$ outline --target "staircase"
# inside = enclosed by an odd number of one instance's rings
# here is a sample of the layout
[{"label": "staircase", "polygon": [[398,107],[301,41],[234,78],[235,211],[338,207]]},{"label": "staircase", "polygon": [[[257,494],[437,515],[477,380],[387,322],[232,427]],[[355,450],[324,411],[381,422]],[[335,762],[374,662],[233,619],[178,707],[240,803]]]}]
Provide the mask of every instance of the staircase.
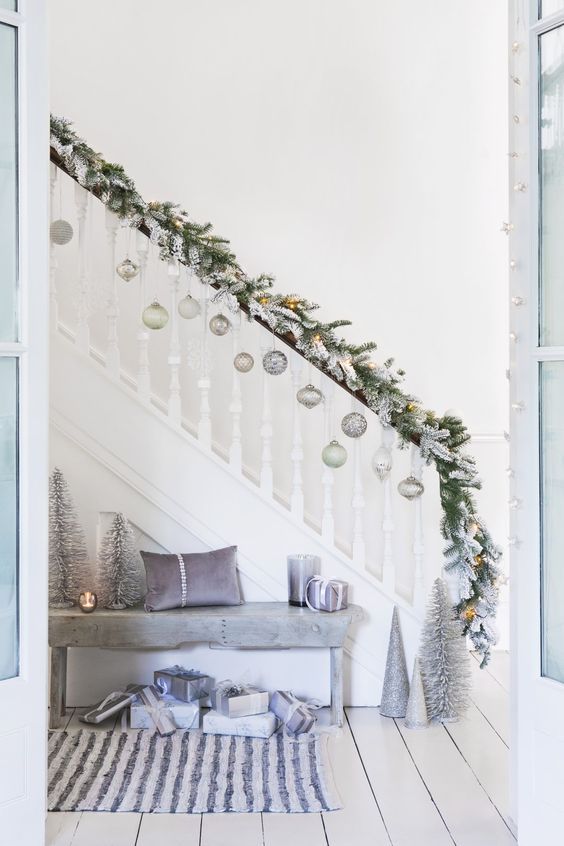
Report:
[{"label": "staircase", "polygon": [[[349,392],[258,323],[213,301],[214,291],[176,262],[163,263],[147,236],[124,225],[104,205],[52,163],[51,190],[53,217],[68,219],[76,233],[68,245],[51,247],[51,460],[69,478],[94,560],[105,514],[122,510],[138,529],[144,548],[188,551],[237,544],[244,595],[249,599],[285,599],[286,554],[307,551],[321,556],[324,573],[349,581],[353,600],[366,609],[366,620],[353,632],[347,646],[346,702],[358,705],[378,705],[392,605],[399,605],[408,659],[414,655],[428,586],[441,572],[440,507],[435,473],[425,473],[418,446],[402,451],[394,449],[394,430],[385,426]],[[299,694],[327,698],[324,670],[291,654],[245,655],[209,650],[206,644],[184,657],[167,657],[208,668],[215,676],[249,673],[251,678],[270,687],[291,687]],[[142,678],[150,677],[156,656],[137,654],[125,658],[118,650],[90,659],[86,668],[79,653],[70,659],[70,704],[83,704],[134,678],[124,677],[124,663]],[[140,319],[144,308],[156,299],[169,310],[167,328],[150,331]],[[354,440],[341,433],[340,420],[350,411],[361,411],[368,417],[368,432]],[[348,461],[335,471],[321,463],[321,449],[335,437],[347,448]],[[262,356],[273,348],[284,349],[290,364],[282,375],[271,376],[262,369]],[[397,494],[397,483],[409,474],[424,482],[425,494],[411,502]],[[296,392],[308,383],[320,388],[325,400],[312,410],[296,403]],[[187,291],[200,302],[200,315],[188,320],[179,316],[178,303]],[[115,272],[127,255],[141,267],[138,277],[126,283]],[[230,320],[231,330],[221,338],[209,332],[209,319],[221,312]],[[241,350],[254,356],[254,368],[239,374],[232,362]],[[370,468],[375,451],[392,467],[382,481]]]}]

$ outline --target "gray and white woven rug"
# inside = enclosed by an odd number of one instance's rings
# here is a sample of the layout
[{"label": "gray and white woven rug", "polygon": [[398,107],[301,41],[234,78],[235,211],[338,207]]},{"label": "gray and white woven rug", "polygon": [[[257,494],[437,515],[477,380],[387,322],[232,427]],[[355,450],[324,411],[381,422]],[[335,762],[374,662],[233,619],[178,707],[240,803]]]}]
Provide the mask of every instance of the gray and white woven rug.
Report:
[{"label": "gray and white woven rug", "polygon": [[341,807],[334,783],[327,751],[328,736],[311,734],[295,740],[279,732],[267,739],[206,735],[199,731],[179,731],[167,739],[144,729],[125,733],[84,730],[70,732],[53,732],[48,739],[48,810],[53,811],[89,811],[191,813],[212,812],[316,812],[336,809]]}]

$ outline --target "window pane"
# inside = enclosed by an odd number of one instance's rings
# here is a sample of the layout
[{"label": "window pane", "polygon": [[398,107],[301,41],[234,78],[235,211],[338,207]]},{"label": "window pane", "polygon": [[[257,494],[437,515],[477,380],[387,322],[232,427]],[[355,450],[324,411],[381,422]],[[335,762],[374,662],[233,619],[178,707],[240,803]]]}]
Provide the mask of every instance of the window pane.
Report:
[{"label": "window pane", "polygon": [[10,26],[0,23],[0,303],[0,341],[16,341],[17,277],[17,166],[16,103],[16,29]]},{"label": "window pane", "polygon": [[540,8],[540,17],[546,17],[553,13],[561,10],[564,6],[564,0],[540,0],[539,6]]},{"label": "window pane", "polygon": [[17,427],[17,362],[16,358],[0,357],[0,679],[10,678],[18,674],[19,655],[18,634],[18,476]]},{"label": "window pane", "polygon": [[17,11],[17,4],[16,0],[0,0],[0,9],[6,9],[12,11]]},{"label": "window pane", "polygon": [[562,200],[564,193],[564,27],[560,27],[541,36],[540,43],[541,76],[540,85],[540,117],[539,138],[540,160],[540,308],[540,345],[564,345],[564,204]]}]

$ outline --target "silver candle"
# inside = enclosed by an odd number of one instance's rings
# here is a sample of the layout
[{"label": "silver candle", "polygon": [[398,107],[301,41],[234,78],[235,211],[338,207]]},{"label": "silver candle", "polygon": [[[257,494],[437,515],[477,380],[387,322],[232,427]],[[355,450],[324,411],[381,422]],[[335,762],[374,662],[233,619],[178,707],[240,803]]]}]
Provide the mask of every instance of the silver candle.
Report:
[{"label": "silver candle", "polygon": [[290,605],[305,607],[306,603],[305,597],[307,583],[314,576],[320,574],[320,566],[321,562],[320,557],[310,554],[295,554],[287,556],[288,583],[288,600]]}]

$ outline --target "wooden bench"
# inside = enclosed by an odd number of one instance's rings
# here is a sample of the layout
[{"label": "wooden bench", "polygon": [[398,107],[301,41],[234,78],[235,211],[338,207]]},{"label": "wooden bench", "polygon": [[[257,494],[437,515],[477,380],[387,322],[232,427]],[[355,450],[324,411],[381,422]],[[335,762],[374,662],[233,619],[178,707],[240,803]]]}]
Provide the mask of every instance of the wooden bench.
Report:
[{"label": "wooden bench", "polygon": [[[67,664],[67,648],[78,647],[175,649],[187,643],[208,642],[226,647],[261,648],[329,648],[331,680],[331,722],[343,725],[343,647],[349,626],[362,618],[362,609],[351,604],[346,610],[328,613],[314,611],[277,602],[249,602],[240,606],[222,607],[196,607],[149,613],[138,607],[117,611],[102,609],[86,615],[77,608],[49,610],[49,643],[51,647],[50,728],[60,727],[65,711]],[[124,676],[124,683],[131,680]]]}]

